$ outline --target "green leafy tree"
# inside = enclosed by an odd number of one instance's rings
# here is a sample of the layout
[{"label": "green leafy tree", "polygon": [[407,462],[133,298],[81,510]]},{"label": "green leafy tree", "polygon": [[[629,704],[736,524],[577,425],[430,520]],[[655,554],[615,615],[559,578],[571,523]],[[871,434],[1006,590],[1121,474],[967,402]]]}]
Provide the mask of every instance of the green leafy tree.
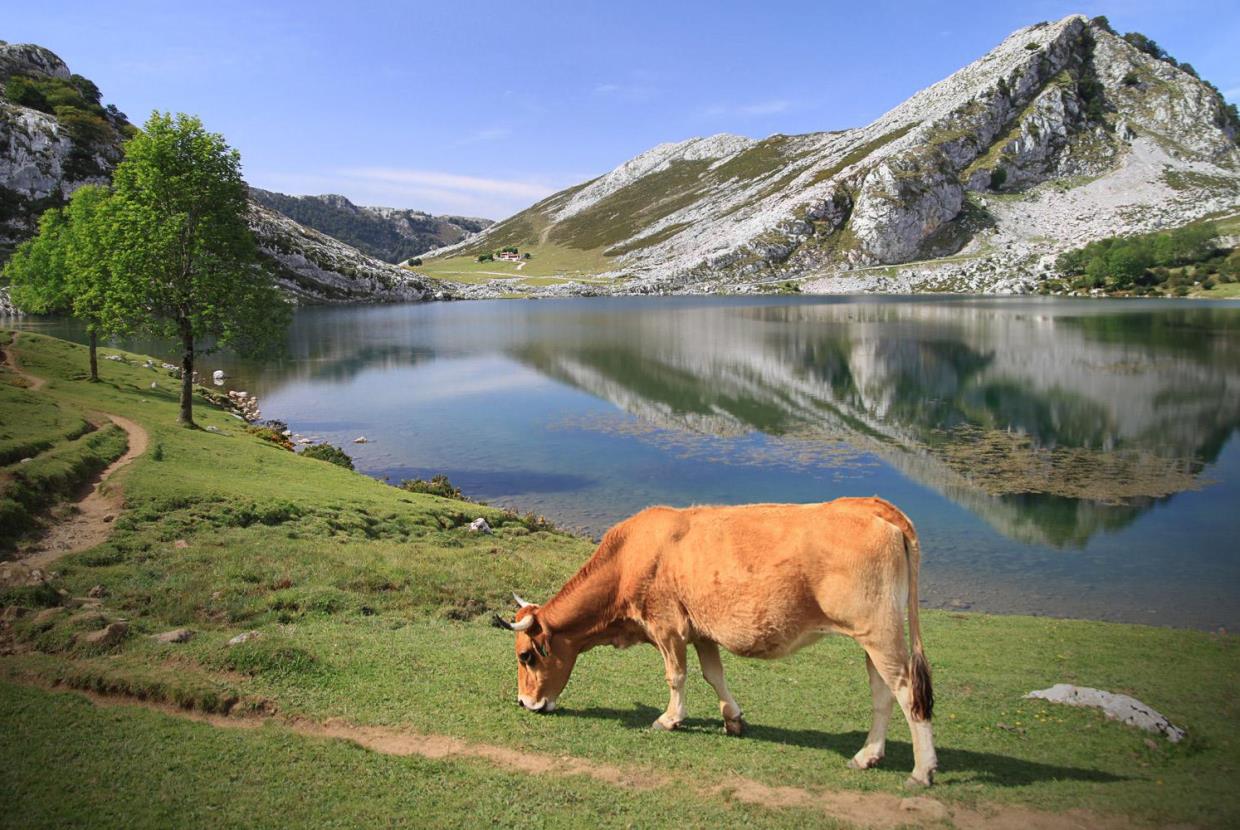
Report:
[{"label": "green leafy tree", "polygon": [[50,209],[41,216],[38,234],[20,247],[6,267],[5,272],[12,282],[14,301],[22,308],[37,313],[69,313],[85,323],[89,341],[90,381],[98,381],[97,345],[100,335],[121,334],[127,330],[130,317],[124,308],[114,306],[118,301],[108,259],[111,218],[108,209],[110,194],[105,187],[88,185],[77,189],[64,209]]},{"label": "green leafy tree", "polygon": [[1124,244],[1114,246],[1108,254],[1106,260],[1107,269],[1120,285],[1129,284],[1141,277],[1145,271],[1152,263],[1152,259],[1145,245],[1139,244],[1137,240],[1131,240]]},{"label": "green leafy tree", "polygon": [[192,427],[193,376],[196,356],[203,339],[212,338],[212,348],[225,345],[247,355],[278,344],[291,315],[268,274],[259,267],[254,240],[247,224],[247,188],[241,176],[239,152],[229,147],[221,135],[207,131],[196,117],[155,112],[134,138],[126,143],[124,160],[116,169],[111,203],[112,225],[108,258],[123,303],[108,306],[113,313],[126,305],[139,328],[159,336],[176,337],[182,349],[179,423]]}]

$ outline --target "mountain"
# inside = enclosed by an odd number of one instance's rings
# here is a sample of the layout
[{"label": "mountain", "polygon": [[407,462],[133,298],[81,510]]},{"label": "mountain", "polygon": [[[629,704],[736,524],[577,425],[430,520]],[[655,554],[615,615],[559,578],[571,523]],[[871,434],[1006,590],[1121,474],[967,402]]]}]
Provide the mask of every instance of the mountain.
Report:
[{"label": "mountain", "polygon": [[1237,112],[1186,64],[1178,64],[1141,35],[1119,36],[1104,19],[1075,16],[1018,30],[980,59],[917,94],[865,127],[801,135],[773,135],[761,140],[725,134],[660,145],[598,178],[564,190],[470,238],[425,255],[427,273],[448,273],[478,255],[512,244],[559,268],[615,278],[563,290],[630,292],[753,290],[757,285],[795,278],[811,291],[897,290],[1028,291],[1052,268],[1055,253],[1092,239],[1165,227],[1240,209],[1240,160]]},{"label": "mountain", "polygon": [[372,257],[391,263],[400,263],[434,248],[457,243],[491,225],[492,220],[457,216],[436,216],[418,211],[394,208],[357,206],[342,195],[292,196],[251,187],[251,197],[254,202],[284,215],[303,225],[312,228],[353,246]]},{"label": "mountain", "polygon": [[[102,106],[98,88],[87,79],[73,73],[57,55],[39,45],[0,43],[0,263],[21,242],[36,232],[38,215],[47,208],[62,205],[73,191],[84,184],[107,184],[123,155],[122,142],[137,130],[114,105]],[[262,257],[286,292],[298,302],[370,302],[413,301],[445,296],[443,285],[371,256],[252,201],[250,220]],[[0,289],[0,313],[8,309],[7,293]]]}]

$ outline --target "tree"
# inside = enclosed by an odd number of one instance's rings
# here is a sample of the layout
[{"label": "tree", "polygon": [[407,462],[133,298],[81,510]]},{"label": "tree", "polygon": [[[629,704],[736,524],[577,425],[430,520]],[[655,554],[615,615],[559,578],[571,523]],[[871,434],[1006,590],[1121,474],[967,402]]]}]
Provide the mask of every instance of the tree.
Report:
[{"label": "tree", "polygon": [[[193,377],[197,348],[206,337],[213,340],[212,348],[227,345],[242,353],[255,353],[280,341],[289,319],[289,310],[270,278],[258,265],[255,242],[246,221],[248,211],[247,188],[240,171],[240,156],[219,134],[208,132],[197,117],[156,112],[125,146],[125,158],[114,173],[114,194],[109,207],[113,229],[107,256],[120,295],[139,328],[154,334],[178,338],[182,350],[179,424],[192,426]],[[116,313],[123,304],[112,303],[108,308]]]},{"label": "tree", "polygon": [[85,322],[89,341],[89,380],[98,382],[97,344],[100,335],[125,333],[130,316],[121,309],[109,308],[117,299],[107,258],[110,217],[108,211],[109,191],[101,186],[87,185],[77,189],[64,209],[48,209],[41,217],[38,234],[19,248],[4,270],[13,283],[13,298],[20,307],[36,313],[68,313]]}]

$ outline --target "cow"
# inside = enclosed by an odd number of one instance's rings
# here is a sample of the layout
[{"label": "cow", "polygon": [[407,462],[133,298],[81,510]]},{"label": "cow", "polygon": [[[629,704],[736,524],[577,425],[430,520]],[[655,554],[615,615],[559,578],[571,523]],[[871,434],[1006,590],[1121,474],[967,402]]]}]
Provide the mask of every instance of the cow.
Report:
[{"label": "cow", "polygon": [[[931,727],[933,692],[918,619],[919,541],[910,519],[893,504],[876,498],[843,498],[820,504],[764,504],[718,507],[651,507],[617,524],[604,535],[595,553],[552,599],[539,606],[513,595],[519,606],[513,622],[495,616],[494,624],[516,632],[519,705],[532,712],[553,712],[579,655],[595,646],[653,644],[663,657],[671,699],[653,727],[675,731],[685,716],[686,647],[695,647],[703,676],[718,695],[726,733],[739,736],[746,729],[741,710],[725,682],[719,647],[741,656],[769,659],[788,655],[830,633],[851,636],[864,649],[873,705],[873,723],[864,744],[848,766],[866,770],[882,761],[893,702],[898,702],[910,726],[915,760],[909,786],[931,786],[937,765]],[[905,643],[904,617],[907,610],[911,654]]]}]

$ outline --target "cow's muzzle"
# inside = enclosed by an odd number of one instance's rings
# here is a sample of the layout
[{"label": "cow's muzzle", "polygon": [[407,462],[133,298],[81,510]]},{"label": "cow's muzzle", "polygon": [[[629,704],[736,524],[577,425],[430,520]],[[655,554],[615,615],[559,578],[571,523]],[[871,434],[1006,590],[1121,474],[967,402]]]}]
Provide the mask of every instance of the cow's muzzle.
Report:
[{"label": "cow's muzzle", "polygon": [[519,695],[517,699],[517,704],[528,711],[543,714],[552,712],[556,707],[555,701],[545,698],[536,701],[529,697],[524,695]]}]

